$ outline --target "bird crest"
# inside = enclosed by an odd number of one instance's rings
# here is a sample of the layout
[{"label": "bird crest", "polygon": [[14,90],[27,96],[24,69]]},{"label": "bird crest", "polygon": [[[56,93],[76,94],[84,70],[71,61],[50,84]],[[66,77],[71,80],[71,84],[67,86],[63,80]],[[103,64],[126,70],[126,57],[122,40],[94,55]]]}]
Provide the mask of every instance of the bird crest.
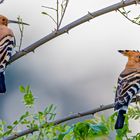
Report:
[{"label": "bird crest", "polygon": [[140,69],[140,52],[137,50],[118,50],[119,53],[123,54],[123,55],[128,57],[128,61],[126,67],[127,68],[136,68]]},{"label": "bird crest", "polygon": [[117,51],[125,56],[129,56],[128,57],[140,55],[140,52],[137,50],[119,50]]},{"label": "bird crest", "polygon": [[140,52],[137,50],[138,51],[134,50],[118,50],[119,53],[123,54],[123,55],[128,57],[129,59],[127,60],[133,60],[137,62],[140,61]]}]

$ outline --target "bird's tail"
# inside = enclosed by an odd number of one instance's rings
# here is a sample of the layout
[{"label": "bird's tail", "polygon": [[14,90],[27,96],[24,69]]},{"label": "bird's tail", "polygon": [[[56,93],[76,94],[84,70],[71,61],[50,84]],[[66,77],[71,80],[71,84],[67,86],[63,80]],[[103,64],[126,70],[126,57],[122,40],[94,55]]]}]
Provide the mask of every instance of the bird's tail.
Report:
[{"label": "bird's tail", "polygon": [[5,79],[4,73],[2,72],[0,72],[0,94],[2,94],[6,92]]},{"label": "bird's tail", "polygon": [[115,129],[119,129],[123,128],[124,124],[125,117],[124,114],[126,114],[126,110],[119,110],[116,122],[115,127]]}]

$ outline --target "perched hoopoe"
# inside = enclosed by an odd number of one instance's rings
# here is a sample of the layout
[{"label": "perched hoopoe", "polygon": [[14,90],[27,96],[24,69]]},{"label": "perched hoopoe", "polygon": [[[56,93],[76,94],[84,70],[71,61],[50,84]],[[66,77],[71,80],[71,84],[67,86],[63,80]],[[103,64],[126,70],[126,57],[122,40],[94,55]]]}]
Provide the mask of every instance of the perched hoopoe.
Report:
[{"label": "perched hoopoe", "polygon": [[12,31],[12,30],[7,27],[8,25],[8,19],[4,16],[0,15],[0,94],[3,93],[7,92],[6,91],[5,81],[4,72],[7,64],[12,54],[12,51],[15,44],[15,40],[14,35]]},{"label": "perched hoopoe", "polygon": [[120,75],[118,79],[118,83],[116,92],[115,103],[114,109],[118,111],[118,115],[117,120],[115,125],[115,129],[119,129],[123,128],[125,118],[124,114],[126,114],[128,107],[132,99],[135,95],[139,93],[140,89],[140,53],[139,51],[123,50],[119,50],[120,53],[128,57],[128,61],[124,70]]}]

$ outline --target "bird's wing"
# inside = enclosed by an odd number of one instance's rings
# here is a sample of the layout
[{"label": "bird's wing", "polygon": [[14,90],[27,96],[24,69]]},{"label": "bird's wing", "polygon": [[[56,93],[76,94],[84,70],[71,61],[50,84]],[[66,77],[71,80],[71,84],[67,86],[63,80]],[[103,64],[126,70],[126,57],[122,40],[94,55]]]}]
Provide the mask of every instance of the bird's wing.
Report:
[{"label": "bird's wing", "polygon": [[7,35],[3,37],[0,41],[0,72],[4,71],[7,64],[12,54],[13,46],[14,48],[14,43],[15,41],[14,36],[10,35],[7,34]]},{"label": "bird's wing", "polygon": [[120,74],[119,78],[118,79],[118,83],[116,92],[115,103],[115,110],[119,109],[124,106],[128,106],[128,105],[132,99],[134,95],[136,95],[138,92],[140,88],[140,72],[138,72],[137,70],[126,74]]}]

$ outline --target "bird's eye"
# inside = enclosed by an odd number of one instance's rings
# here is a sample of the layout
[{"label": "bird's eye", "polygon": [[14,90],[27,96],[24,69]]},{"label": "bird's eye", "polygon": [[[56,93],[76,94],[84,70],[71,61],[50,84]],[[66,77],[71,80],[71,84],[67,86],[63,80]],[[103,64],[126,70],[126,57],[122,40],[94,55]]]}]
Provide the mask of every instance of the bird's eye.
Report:
[{"label": "bird's eye", "polygon": [[140,59],[140,56],[137,57]]},{"label": "bird's eye", "polygon": [[5,19],[2,19],[2,21],[5,21]]}]

